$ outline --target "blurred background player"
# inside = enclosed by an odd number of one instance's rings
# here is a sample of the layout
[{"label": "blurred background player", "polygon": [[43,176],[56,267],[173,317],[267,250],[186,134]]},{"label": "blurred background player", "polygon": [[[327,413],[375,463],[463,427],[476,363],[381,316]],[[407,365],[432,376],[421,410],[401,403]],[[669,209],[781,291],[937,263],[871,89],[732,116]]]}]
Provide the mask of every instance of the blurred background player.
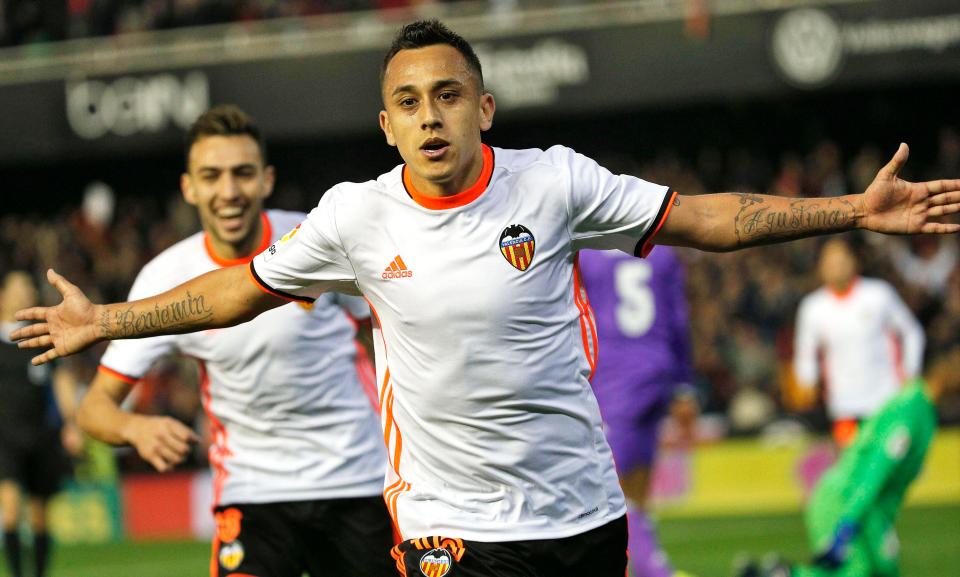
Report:
[{"label": "blurred background player", "polygon": [[[214,470],[214,497],[217,528],[211,570],[212,576],[292,577],[330,575],[379,576],[390,572],[388,551],[392,544],[392,527],[381,494],[386,458],[376,415],[357,375],[355,329],[349,317],[368,318],[370,310],[362,299],[330,293],[310,306],[286,305],[248,323],[225,330],[112,343],[101,360],[101,368],[80,407],[80,424],[93,436],[111,444],[130,444],[159,471],[168,471],[184,459],[196,438],[192,430],[173,418],[130,414],[119,407],[138,379],[162,356],[177,353],[199,360],[203,401],[213,431],[209,457]],[[203,229],[161,253],[143,268],[130,292],[130,299],[155,294],[206,271],[245,262],[273,243],[281,243],[295,235],[304,213],[262,209],[274,186],[274,169],[268,165],[261,134],[251,118],[237,107],[227,105],[209,109],[191,126],[186,143],[187,166],[180,183],[184,199],[197,208]]]},{"label": "blurred background player", "polygon": [[845,240],[838,238],[827,241],[823,246],[818,267],[824,286],[803,298],[799,307],[795,340],[795,373],[801,387],[810,390],[820,381],[824,383],[826,408],[833,425],[833,436],[838,447],[843,448],[850,444],[861,420],[869,417],[898,392],[904,382],[920,374],[925,339],[922,327],[891,285],[884,280],[859,276],[856,254]]},{"label": "blurred background player", "polygon": [[71,467],[65,450],[76,456],[82,449],[82,437],[74,422],[76,392],[74,380],[66,369],[30,365],[30,356],[10,342],[9,333],[20,324],[14,321],[14,312],[26,304],[32,306],[38,302],[37,290],[30,276],[24,272],[14,270],[4,277],[0,297],[0,419],[0,499],[4,536],[4,551],[11,576],[18,577],[24,576],[19,531],[24,493],[28,496],[29,523],[32,534],[34,576],[45,576],[51,548],[47,525],[47,503],[58,490]]},{"label": "blurred background player", "polygon": [[871,418],[863,423],[861,430],[836,464],[821,478],[805,511],[807,535],[815,556],[813,564],[792,566],[775,560],[760,570],[751,564],[740,573],[744,577],[894,577],[899,575],[900,544],[894,526],[908,489],[920,472],[937,427],[936,404],[946,391],[958,387],[957,369],[960,365],[960,346],[934,367],[927,380],[915,379],[908,383]]},{"label": "blurred background player", "polygon": [[645,510],[657,448],[659,427],[677,392],[690,392],[680,385],[691,383],[689,322],[683,266],[672,247],[660,246],[642,260],[620,252],[583,250],[579,254],[580,273],[596,318],[599,356],[591,383],[599,403],[606,433],[628,503],[629,555],[631,569],[636,577],[669,577],[673,571]]}]

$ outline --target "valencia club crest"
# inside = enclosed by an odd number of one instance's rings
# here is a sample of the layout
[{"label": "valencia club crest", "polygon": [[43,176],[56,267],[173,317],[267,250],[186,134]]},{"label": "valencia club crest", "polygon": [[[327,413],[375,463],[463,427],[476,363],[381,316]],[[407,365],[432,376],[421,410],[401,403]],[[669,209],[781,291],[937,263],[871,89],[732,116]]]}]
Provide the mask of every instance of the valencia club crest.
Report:
[{"label": "valencia club crest", "polygon": [[516,224],[512,224],[503,230],[500,236],[499,242],[500,250],[507,262],[520,271],[525,271],[530,267],[535,253],[535,240],[533,235],[529,229],[522,225]]}]

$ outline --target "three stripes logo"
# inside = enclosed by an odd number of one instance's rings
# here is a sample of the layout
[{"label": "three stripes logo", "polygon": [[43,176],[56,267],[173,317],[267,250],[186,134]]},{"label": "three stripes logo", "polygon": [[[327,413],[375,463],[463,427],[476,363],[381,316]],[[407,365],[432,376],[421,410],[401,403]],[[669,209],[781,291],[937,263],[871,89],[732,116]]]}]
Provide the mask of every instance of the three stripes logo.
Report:
[{"label": "three stripes logo", "polygon": [[408,269],[401,257],[398,254],[386,268],[381,275],[382,279],[387,280],[397,278],[407,278],[413,276],[413,272]]},{"label": "three stripes logo", "polygon": [[512,224],[503,230],[500,236],[499,245],[502,254],[509,264],[521,271],[527,270],[531,266],[535,251],[535,240],[533,235],[529,229],[522,225],[516,224]]},{"label": "three stripes logo", "polygon": [[426,577],[442,577],[450,571],[452,564],[452,558],[450,552],[442,548],[436,548],[429,551],[422,556],[420,562],[420,571]]}]

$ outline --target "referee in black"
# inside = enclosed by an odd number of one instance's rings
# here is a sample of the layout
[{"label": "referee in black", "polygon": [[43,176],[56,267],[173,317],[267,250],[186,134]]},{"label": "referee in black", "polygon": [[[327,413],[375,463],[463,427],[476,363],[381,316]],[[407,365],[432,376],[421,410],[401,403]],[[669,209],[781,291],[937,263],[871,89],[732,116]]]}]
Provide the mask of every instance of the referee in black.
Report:
[{"label": "referee in black", "polygon": [[36,306],[37,290],[30,276],[24,272],[14,271],[5,275],[0,290],[0,505],[4,537],[3,548],[12,577],[24,577],[19,530],[24,493],[28,496],[29,518],[33,536],[33,574],[37,577],[44,577],[50,554],[50,540],[47,530],[47,502],[59,488],[70,467],[67,451],[77,455],[82,449],[82,436],[73,421],[76,400],[74,381],[66,370],[32,366],[30,362],[31,352],[19,348],[9,340],[9,335],[18,325],[14,320],[14,312],[25,306]]}]

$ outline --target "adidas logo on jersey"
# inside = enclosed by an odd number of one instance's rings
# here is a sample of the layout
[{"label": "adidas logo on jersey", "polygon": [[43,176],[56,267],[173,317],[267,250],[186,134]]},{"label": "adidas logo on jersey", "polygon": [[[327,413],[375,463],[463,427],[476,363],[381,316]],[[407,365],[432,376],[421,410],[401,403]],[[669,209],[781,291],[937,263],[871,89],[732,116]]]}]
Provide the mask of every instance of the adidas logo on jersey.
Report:
[{"label": "adidas logo on jersey", "polygon": [[397,278],[405,278],[413,276],[413,272],[407,268],[401,257],[398,254],[384,271],[381,276],[382,279],[387,280]]}]

